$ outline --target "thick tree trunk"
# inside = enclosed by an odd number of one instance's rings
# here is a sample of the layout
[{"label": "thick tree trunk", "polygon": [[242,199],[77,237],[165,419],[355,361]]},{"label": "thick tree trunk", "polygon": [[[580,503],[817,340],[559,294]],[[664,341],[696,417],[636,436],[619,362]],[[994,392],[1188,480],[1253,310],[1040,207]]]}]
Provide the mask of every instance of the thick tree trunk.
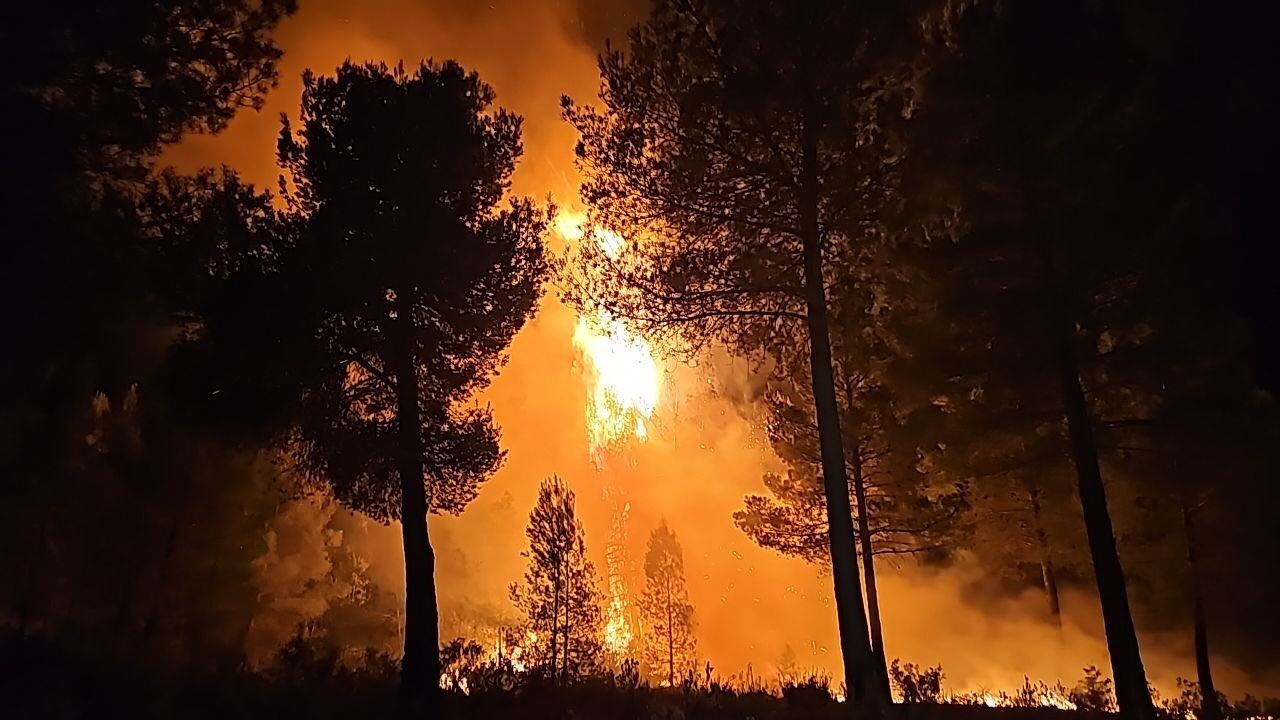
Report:
[{"label": "thick tree trunk", "polygon": [[878,680],[868,635],[866,614],[859,585],[859,575],[854,549],[855,542],[838,408],[833,373],[823,270],[822,241],[818,218],[817,146],[810,123],[807,117],[803,123],[802,186],[799,199],[804,267],[804,280],[813,392],[819,433],[837,615],[847,696],[852,703],[863,706],[874,716],[881,716],[888,701]]},{"label": "thick tree trunk", "polygon": [[1039,491],[1034,485],[1029,484],[1028,491],[1033,517],[1034,527],[1039,551],[1042,574],[1042,584],[1046,596],[1049,614],[1052,621],[1060,629],[1062,625],[1060,599],[1052,557],[1051,548],[1043,523]]},{"label": "thick tree trunk", "polygon": [[[401,691],[411,706],[432,705],[438,696],[440,671],[438,612],[434,575],[434,553],[428,536],[427,517],[428,508],[424,483],[424,457],[416,364],[416,359],[406,332],[397,351],[399,357],[395,375],[397,396],[398,460],[401,491],[401,517],[406,580],[404,650],[401,675]],[[401,312],[401,318],[407,318],[409,314]]]},{"label": "thick tree trunk", "polygon": [[1153,720],[1154,712],[1127,594],[1124,575],[1118,553],[1089,414],[1074,353],[1070,345],[1064,343],[1060,356],[1061,390],[1089,546],[1101,603],[1105,632],[1121,715],[1128,720]]},{"label": "thick tree trunk", "polygon": [[[874,560],[874,553],[861,452],[861,447],[854,446],[852,454],[853,483],[857,510],[857,524],[862,562],[872,650],[876,663],[876,669],[883,694],[889,694],[887,657],[884,644]],[[853,399],[850,393],[850,408]]]},{"label": "thick tree trunk", "polygon": [[1201,694],[1201,704],[1199,720],[1222,720],[1222,711],[1212,677],[1208,644],[1206,619],[1191,510],[1184,499],[1182,510],[1192,593],[1195,653],[1198,682]]}]

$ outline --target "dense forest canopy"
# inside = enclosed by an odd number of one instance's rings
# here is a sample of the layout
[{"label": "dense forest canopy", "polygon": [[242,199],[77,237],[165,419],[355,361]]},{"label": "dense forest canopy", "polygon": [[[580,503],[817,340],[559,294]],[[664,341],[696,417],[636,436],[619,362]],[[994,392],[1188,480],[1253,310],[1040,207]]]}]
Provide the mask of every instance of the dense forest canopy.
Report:
[{"label": "dense forest canopy", "polygon": [[889,716],[922,704],[1114,711],[1129,720],[1276,716],[1280,628],[1272,602],[1280,579],[1278,244],[1270,211],[1277,183],[1275,11],[1227,3],[695,0],[434,3],[265,0],[99,3],[57,1],[0,10],[8,159],[0,205],[6,391],[0,399],[0,686],[19,714],[264,715],[302,708],[320,715],[609,713],[618,716]]}]

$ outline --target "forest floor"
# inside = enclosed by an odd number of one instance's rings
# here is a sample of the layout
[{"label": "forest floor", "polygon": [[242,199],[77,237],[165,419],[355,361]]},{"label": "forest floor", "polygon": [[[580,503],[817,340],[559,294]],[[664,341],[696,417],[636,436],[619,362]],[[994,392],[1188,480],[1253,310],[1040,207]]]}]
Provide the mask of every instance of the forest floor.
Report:
[{"label": "forest floor", "polygon": [[[211,659],[202,670],[186,664],[137,663],[107,656],[65,651],[52,644],[19,641],[0,641],[0,718],[180,718],[184,720],[238,718],[401,718],[395,664],[371,662],[358,671],[310,659],[275,672],[253,673],[231,659],[219,663]],[[468,693],[444,692],[440,717],[449,718],[664,720],[724,719],[789,720],[849,717],[850,707],[833,699],[824,682],[804,681],[771,692],[762,687],[737,687],[717,682],[674,688],[653,688],[622,676],[605,675],[560,686],[528,680],[509,686],[506,680]],[[913,704],[893,706],[886,720],[1096,720],[1104,715],[1045,708],[990,708],[978,705]]]}]

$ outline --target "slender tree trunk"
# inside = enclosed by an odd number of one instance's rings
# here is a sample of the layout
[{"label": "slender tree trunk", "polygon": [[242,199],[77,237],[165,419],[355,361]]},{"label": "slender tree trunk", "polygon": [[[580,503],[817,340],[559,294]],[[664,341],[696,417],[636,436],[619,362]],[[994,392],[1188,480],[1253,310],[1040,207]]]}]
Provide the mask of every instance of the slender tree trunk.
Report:
[{"label": "slender tree trunk", "polygon": [[824,281],[822,240],[818,217],[819,183],[817,173],[817,145],[810,117],[804,117],[801,129],[803,137],[802,184],[799,200],[812,383],[820,442],[836,606],[847,695],[851,703],[866,707],[874,717],[881,716],[888,701],[878,680],[870,644],[854,549],[855,542],[838,408],[834,383]]},{"label": "slender tree trunk", "polygon": [[401,327],[400,347],[395,349],[398,363],[395,374],[397,399],[398,459],[401,493],[401,516],[406,584],[404,646],[401,674],[401,692],[412,708],[423,704],[433,706],[438,696],[440,672],[438,612],[434,574],[434,553],[429,539],[427,521],[428,508],[424,483],[425,468],[416,362],[408,325],[411,321],[406,307],[399,311]]},{"label": "slender tree trunk", "polygon": [[1042,508],[1038,489],[1033,485],[1028,485],[1028,491],[1039,552],[1042,575],[1042,582],[1047,601],[1050,618],[1058,629],[1062,627],[1060,599],[1050,546],[1042,518]]},{"label": "slender tree trunk", "polygon": [[[872,651],[876,662],[877,679],[881,683],[883,692],[887,695],[890,691],[888,684],[887,656],[884,646],[883,632],[874,562],[874,552],[866,493],[864,471],[861,454],[861,448],[855,445],[852,452],[853,483],[857,508],[857,525],[863,569]],[[850,407],[853,399],[851,391],[849,395]]]},{"label": "slender tree trunk", "polygon": [[673,626],[672,595],[670,585],[671,580],[668,577],[666,587],[667,630],[668,652],[668,679],[669,687],[674,687],[674,637]]},{"label": "slender tree trunk", "polygon": [[1201,695],[1201,704],[1199,720],[1222,720],[1222,710],[1212,676],[1208,644],[1206,616],[1202,591],[1191,509],[1184,498],[1182,510],[1193,603],[1194,636],[1197,677]]},{"label": "slender tree trunk", "polygon": [[1048,548],[1042,545],[1041,559],[1042,583],[1046,596],[1047,606],[1051,621],[1060,630],[1062,626],[1060,599],[1052,557],[1048,553]]},{"label": "slender tree trunk", "polygon": [[176,543],[180,520],[176,513],[170,523],[170,527],[166,537],[165,546],[158,573],[157,582],[151,606],[143,625],[142,636],[143,648],[150,648],[167,585],[170,563]]},{"label": "slender tree trunk", "polygon": [[572,582],[573,578],[571,573],[566,572],[565,585],[564,608],[563,641],[561,651],[562,656],[559,683],[567,683],[569,676],[569,667],[571,646],[570,641],[570,627],[572,620],[573,594]]},{"label": "slender tree trunk", "polygon": [[553,573],[553,612],[551,626],[551,676],[554,683],[558,678],[558,644],[560,629],[561,593],[562,587],[560,568],[556,566]]},{"label": "slender tree trunk", "polygon": [[1124,575],[1117,548],[1089,414],[1074,353],[1068,341],[1063,344],[1060,357],[1061,389],[1087,535],[1102,609],[1106,637],[1121,715],[1129,720],[1153,720],[1154,712],[1127,594]]}]

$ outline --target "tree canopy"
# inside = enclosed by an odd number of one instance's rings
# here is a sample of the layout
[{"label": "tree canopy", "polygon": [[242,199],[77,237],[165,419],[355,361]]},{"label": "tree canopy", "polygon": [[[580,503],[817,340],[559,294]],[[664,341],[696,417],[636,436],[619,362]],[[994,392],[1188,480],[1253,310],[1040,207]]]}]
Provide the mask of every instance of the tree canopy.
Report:
[{"label": "tree canopy", "polygon": [[238,269],[195,338],[195,351],[220,360],[256,342],[261,352],[249,362],[234,360],[218,372],[207,360],[214,408],[278,402],[277,426],[263,428],[286,447],[297,470],[344,504],[381,522],[400,521],[404,534],[407,584],[404,686],[413,693],[432,695],[438,683],[438,613],[435,601],[433,552],[427,534],[426,513],[460,513],[504,459],[490,409],[469,404],[505,362],[507,346],[536,308],[547,269],[542,242],[547,215],[526,199],[505,197],[521,148],[519,118],[492,108],[494,92],[474,74],[451,62],[414,69],[346,63],[332,76],[305,75],[299,128],[284,120],[278,153],[287,208],[275,246],[247,248],[250,256],[226,261]]},{"label": "tree canopy", "polygon": [[525,613],[535,646],[527,649],[538,666],[553,682],[562,683],[589,673],[597,666],[602,651],[600,631],[602,622],[599,583],[594,564],[588,559],[584,533],[576,512],[574,493],[563,479],[553,476],[542,482],[526,530],[529,546],[526,555],[528,563],[522,583],[511,585],[511,599]]}]

